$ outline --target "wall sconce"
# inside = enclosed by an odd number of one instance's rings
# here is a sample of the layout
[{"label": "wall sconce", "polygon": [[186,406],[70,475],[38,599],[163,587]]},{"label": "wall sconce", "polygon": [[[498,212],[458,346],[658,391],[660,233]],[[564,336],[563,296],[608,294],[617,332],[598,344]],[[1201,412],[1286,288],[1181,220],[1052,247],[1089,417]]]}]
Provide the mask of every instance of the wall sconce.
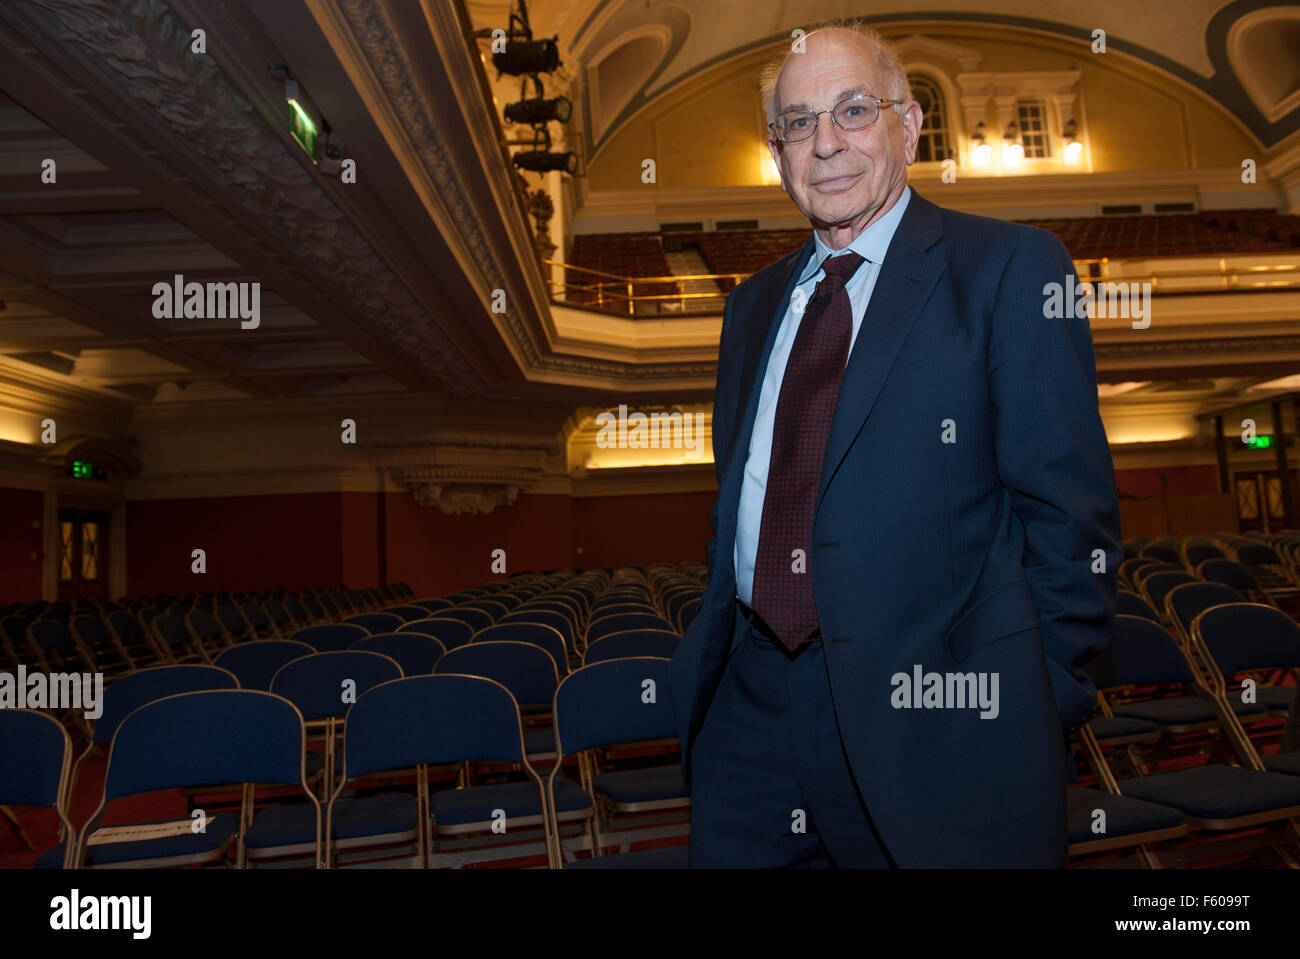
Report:
[{"label": "wall sconce", "polygon": [[1064,128],[1062,136],[1065,141],[1064,158],[1067,165],[1076,165],[1080,162],[1083,146],[1077,136],[1077,127],[1076,122],[1072,117]]},{"label": "wall sconce", "polygon": [[987,168],[990,162],[992,150],[986,139],[986,127],[984,121],[979,121],[971,138],[973,165],[978,168]]},{"label": "wall sconce", "polygon": [[1017,122],[1013,121],[1007,125],[1004,135],[1003,154],[1003,166],[1008,169],[1015,169],[1019,167],[1024,155],[1023,145],[1019,141],[1019,130]]}]

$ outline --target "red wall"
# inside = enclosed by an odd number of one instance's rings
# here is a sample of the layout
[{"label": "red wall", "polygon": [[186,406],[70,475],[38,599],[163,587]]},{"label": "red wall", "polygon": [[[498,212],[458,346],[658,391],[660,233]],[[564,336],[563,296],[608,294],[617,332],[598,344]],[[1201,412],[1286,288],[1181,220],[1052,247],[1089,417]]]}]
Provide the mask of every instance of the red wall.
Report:
[{"label": "red wall", "polygon": [[1122,496],[1145,497],[1162,495],[1161,474],[1166,476],[1168,486],[1162,491],[1171,496],[1182,495],[1219,494],[1217,466],[1211,465],[1194,465],[1180,467],[1116,470],[1117,488]]},{"label": "red wall", "polygon": [[[130,501],[127,505],[127,594],[192,593],[215,590],[248,591],[281,586],[293,590],[311,586],[334,585],[343,582],[341,557],[343,493],[310,494]],[[191,551],[197,547],[206,551],[206,575],[191,573]]]},{"label": "red wall", "polygon": [[42,531],[31,524],[42,520],[44,497],[43,492],[16,488],[0,488],[0,604],[32,601],[40,598],[42,579]]},{"label": "red wall", "polygon": [[702,492],[636,496],[614,496],[573,499],[574,556],[570,564],[577,566],[648,565],[659,562],[706,561],[706,545],[712,535],[709,517],[717,492]]}]

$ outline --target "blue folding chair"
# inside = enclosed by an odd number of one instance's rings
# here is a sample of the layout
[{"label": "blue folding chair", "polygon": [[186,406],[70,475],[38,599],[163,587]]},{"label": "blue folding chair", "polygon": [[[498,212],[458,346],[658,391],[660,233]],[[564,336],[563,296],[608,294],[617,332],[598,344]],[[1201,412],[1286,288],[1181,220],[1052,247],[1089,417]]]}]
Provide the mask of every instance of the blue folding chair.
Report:
[{"label": "blue folding chair", "polygon": [[66,838],[58,847],[62,854],[55,865],[68,868],[77,833],[67,816],[71,797],[70,778],[72,745],[66,730],[51,716],[34,710],[7,708],[0,710],[0,804],[27,846],[32,845],[6,806],[27,806],[51,808],[55,810]]},{"label": "blue folding chair", "polygon": [[382,608],[379,612],[383,614],[399,616],[405,622],[426,618],[429,614],[428,610],[422,606],[407,604],[398,604]]},{"label": "blue folding chair", "polygon": [[315,653],[315,649],[306,643],[294,640],[257,640],[225,649],[214,659],[214,665],[229,671],[237,677],[241,688],[269,691],[272,677],[281,667],[295,659]]},{"label": "blue folding chair", "polygon": [[[300,787],[317,809],[316,859],[319,866],[320,804],[307,788],[303,767],[304,729],[301,715],[286,699],[259,691],[233,689],[184,693],[148,703],[132,712],[119,725],[112,742],[101,803],[80,834],[72,865],[156,867],[204,864],[220,860],[233,842],[237,848],[236,866],[244,867],[244,826],[252,814],[250,792],[245,790],[239,813],[218,813],[203,817],[200,831],[193,828],[194,819],[111,827],[96,833],[110,801],[168,789],[258,783]],[[155,833],[140,839],[142,829]]]},{"label": "blue folding chair", "polygon": [[[361,650],[343,650],[318,653],[292,661],[277,671],[271,682],[271,692],[292,702],[302,715],[306,729],[323,736],[324,750],[306,753],[304,769],[307,776],[314,779],[317,772],[321,773],[323,797],[328,797],[335,786],[335,760],[337,736],[352,705],[365,691],[381,683],[402,677],[402,670],[394,660],[377,652]],[[245,841],[250,860],[255,862],[300,856],[310,850],[312,841],[312,810],[299,804],[271,806],[263,810],[249,829]]]},{"label": "blue folding chair", "polygon": [[345,624],[361,626],[371,635],[396,631],[406,621],[402,616],[385,612],[374,612],[354,615],[342,620]]},{"label": "blue folding chair", "polygon": [[618,613],[589,621],[586,633],[586,644],[590,646],[605,636],[633,629],[655,629],[673,632],[673,627],[668,621],[653,613]]},{"label": "blue folding chair", "polygon": [[290,638],[308,645],[318,652],[345,650],[353,643],[371,633],[361,625],[346,623],[330,623],[306,627],[295,631]]},{"label": "blue folding chair", "polygon": [[[1191,623],[1192,641],[1210,670],[1214,687],[1224,705],[1228,706],[1245,698],[1244,684],[1236,678],[1251,673],[1264,674],[1252,680],[1254,701],[1268,710],[1270,715],[1289,719],[1300,682],[1300,624],[1275,607],[1258,603],[1231,602],[1206,608]],[[1271,757],[1256,767],[1300,774],[1300,753],[1292,753],[1294,722],[1288,721],[1282,731],[1279,757]],[[1265,677],[1277,671],[1289,676],[1293,685],[1270,684]]]},{"label": "blue folding chair", "polygon": [[478,631],[474,636],[473,643],[490,642],[516,642],[529,643],[545,650],[554,661],[557,670],[561,673],[568,673],[568,657],[563,638],[559,632],[552,627],[539,623],[512,621],[497,624]]},{"label": "blue folding chair", "polygon": [[375,634],[355,641],[350,648],[376,652],[390,657],[398,663],[405,676],[432,674],[435,665],[447,651],[438,639],[423,633],[413,631]]},{"label": "blue folding chair", "polygon": [[462,620],[439,616],[432,616],[427,618],[406,623],[396,631],[400,633],[418,633],[435,638],[448,650],[471,642],[474,632],[474,628]]},{"label": "blue folding chair", "polygon": [[[628,852],[631,842],[687,835],[681,828],[669,826],[625,831],[620,841],[625,851],[615,857],[602,856],[603,848],[616,840],[607,828],[612,812],[631,814],[688,808],[690,801],[679,762],[647,768],[600,772],[593,750],[618,744],[677,739],[677,729],[669,687],[669,659],[645,657],[609,660],[582,667],[563,680],[555,696],[554,717],[560,756],[548,779],[548,798],[556,828],[557,859],[561,848],[570,853],[579,847],[592,850],[592,859],[564,861],[564,868],[581,868],[637,865],[622,858],[633,855],[643,867],[686,867],[687,847],[641,852]],[[582,753],[580,799],[572,793],[573,782],[558,775],[565,756]],[[559,826],[570,821],[586,821],[586,841],[560,840]],[[604,859],[621,860],[606,864]]]},{"label": "blue folding chair", "polygon": [[671,631],[654,629],[634,629],[605,635],[594,642],[584,651],[583,664],[587,665],[611,659],[634,657],[651,657],[672,658],[680,641],[680,637]]},{"label": "blue folding chair", "polygon": [[[450,651],[439,662],[434,670],[435,674],[459,674],[480,676],[494,680],[507,688],[518,703],[521,716],[534,720],[548,718],[559,679],[559,674],[552,655],[538,645],[515,641],[498,641],[476,642]],[[528,726],[524,728],[525,752],[531,762],[555,759],[554,731],[547,726]]]}]

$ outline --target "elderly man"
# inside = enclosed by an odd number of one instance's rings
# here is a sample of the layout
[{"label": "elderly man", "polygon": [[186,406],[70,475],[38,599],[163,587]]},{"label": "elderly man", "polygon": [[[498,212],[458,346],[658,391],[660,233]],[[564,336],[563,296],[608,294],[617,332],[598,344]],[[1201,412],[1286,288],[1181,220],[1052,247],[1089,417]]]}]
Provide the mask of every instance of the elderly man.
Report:
[{"label": "elderly man", "polygon": [[1067,857],[1065,735],[1093,713],[1096,693],[1081,666],[1108,642],[1116,599],[1114,571],[1121,557],[1113,464],[1098,411],[1094,360],[1087,320],[1048,318],[1044,288],[1074,272],[1057,238],[1039,229],[942,210],[906,186],[922,120],[901,66],[875,31],[855,25],[814,30],[764,76],[771,150],[787,191],[814,231],[804,249],[761,270],[729,295],[722,328],[712,433],[719,486],[709,547],[710,588],[672,663],[672,691],[692,804],[692,866],[970,867],[1063,865]]}]

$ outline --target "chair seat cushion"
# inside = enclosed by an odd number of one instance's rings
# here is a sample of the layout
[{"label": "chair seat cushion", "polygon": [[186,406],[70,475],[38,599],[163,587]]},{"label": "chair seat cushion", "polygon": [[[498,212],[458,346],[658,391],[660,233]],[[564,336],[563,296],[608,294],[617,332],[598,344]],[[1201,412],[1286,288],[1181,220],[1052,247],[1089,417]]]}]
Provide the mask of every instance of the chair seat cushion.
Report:
[{"label": "chair seat cushion", "polygon": [[[333,816],[333,835],[335,839],[348,839],[391,834],[415,830],[419,821],[415,796],[400,793],[386,793],[377,796],[340,798],[335,804]],[[315,807],[305,804],[294,804],[268,807],[257,812],[246,834],[245,844],[248,849],[263,849],[314,842],[316,824]],[[322,805],[322,829],[325,810]]]},{"label": "chair seat cushion", "polygon": [[[463,789],[445,790],[431,794],[432,819],[440,826],[450,826],[489,822],[493,817],[493,809],[505,810],[508,826],[510,819],[534,817],[542,814],[541,800],[536,786],[531,782],[473,786]],[[566,777],[557,775],[555,785],[557,811],[561,813],[590,808],[591,802],[585,791]]]},{"label": "chair seat cushion", "polygon": [[[207,819],[205,831],[200,833],[187,832],[177,835],[158,838],[87,845],[82,863],[85,868],[141,860],[201,855],[219,849],[237,833],[239,816],[234,812],[212,814]],[[64,844],[60,843],[40,857],[35,864],[37,868],[61,868]],[[149,825],[176,822],[171,819],[129,825]]]},{"label": "chair seat cushion", "polygon": [[668,766],[604,773],[594,777],[593,785],[597,793],[617,804],[628,804],[671,799],[685,798],[689,793],[683,778],[681,765],[676,763]]},{"label": "chair seat cushion", "polygon": [[1096,716],[1087,723],[1099,741],[1104,742],[1109,739],[1126,738],[1132,736],[1159,733],[1159,725],[1147,719],[1140,719],[1128,716]]},{"label": "chair seat cushion", "polygon": [[[1149,720],[1163,726],[1185,726],[1214,721],[1216,716],[1211,706],[1204,701],[1195,697],[1180,696],[1146,702],[1130,703],[1115,707],[1116,716]],[[1267,708],[1257,703],[1250,704],[1232,701],[1233,711],[1239,716],[1265,713]]]},{"label": "chair seat cushion", "polygon": [[1228,819],[1300,805],[1300,779],[1280,774],[1218,764],[1211,764],[1198,767],[1120,781],[1119,786],[1125,795],[1175,808],[1187,815],[1203,819]]},{"label": "chair seat cushion", "polygon": [[1259,704],[1270,711],[1289,711],[1296,696],[1296,686],[1260,686],[1257,690],[1257,699]]},{"label": "chair seat cushion", "polygon": [[[1067,789],[1067,802],[1070,843],[1081,843],[1178,827],[1184,823],[1184,815],[1174,808],[1125,796],[1116,796],[1094,789],[1079,787]],[[1100,809],[1104,812],[1105,833],[1094,833],[1095,811]]]},{"label": "chair seat cushion", "polygon": [[564,864],[564,869],[685,869],[689,867],[689,846],[685,844],[674,845],[643,850],[636,850],[625,853],[609,853],[597,858],[583,858]]},{"label": "chair seat cushion", "polygon": [[1296,776],[1300,776],[1300,752],[1287,752],[1261,757],[1265,766],[1269,771]]}]

